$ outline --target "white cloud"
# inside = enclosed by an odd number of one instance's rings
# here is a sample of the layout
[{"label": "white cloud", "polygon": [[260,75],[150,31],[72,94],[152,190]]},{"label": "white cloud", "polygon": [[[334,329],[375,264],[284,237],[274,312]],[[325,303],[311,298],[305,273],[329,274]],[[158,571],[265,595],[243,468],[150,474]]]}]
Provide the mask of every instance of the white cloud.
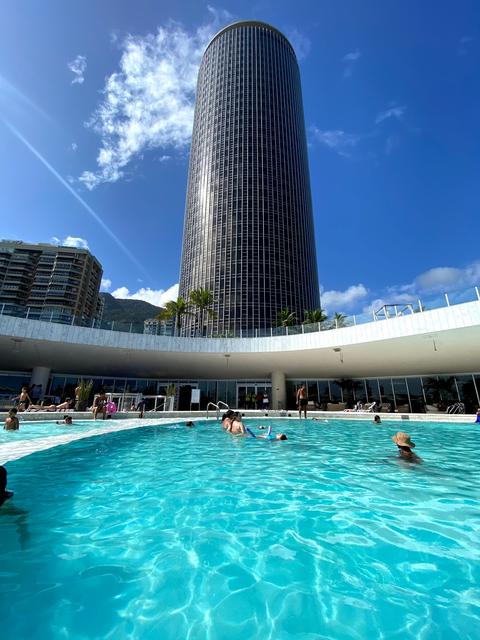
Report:
[{"label": "white cloud", "polygon": [[333,290],[325,291],[321,294],[321,301],[322,307],[328,312],[332,312],[343,311],[357,304],[368,295],[368,291],[362,283],[357,285],[353,285],[342,291]]},{"label": "white cloud", "polygon": [[347,157],[349,157],[351,151],[358,143],[362,139],[362,135],[348,133],[342,130],[321,130],[315,126],[311,126],[310,130],[317,141],[335,151],[340,155]]},{"label": "white cloud", "polygon": [[378,114],[375,120],[375,124],[378,124],[388,119],[393,118],[398,119],[396,120],[401,120],[405,112],[406,108],[405,106],[392,106],[384,111],[383,111]]},{"label": "white cloud", "polygon": [[101,137],[101,144],[97,157],[97,171],[84,171],[80,179],[89,190],[104,182],[114,182],[123,177],[125,168],[134,159],[145,151],[160,148],[169,152],[182,150],[190,143],[194,109],[194,99],[198,69],[205,48],[211,38],[231,16],[225,12],[220,13],[209,7],[211,18],[209,23],[200,27],[193,33],[186,31],[182,25],[172,22],[158,28],[157,33],[144,36],[127,35],[121,46],[122,52],[118,70],[108,76],[103,92],[103,100],[87,124]]},{"label": "white cloud", "polygon": [[102,278],[101,281],[101,290],[106,292],[107,290],[108,292],[112,285],[112,281],[110,279],[106,278]]},{"label": "white cloud", "polygon": [[178,297],[179,284],[177,283],[165,290],[162,289],[158,290],[153,290],[149,288],[140,288],[136,293],[131,293],[126,286],[120,287],[113,291],[112,294],[115,298],[122,299],[141,300],[157,306],[165,306],[166,302],[177,299]]},{"label": "white cloud", "polygon": [[311,47],[311,42],[309,38],[294,28],[286,31],[286,34],[295,51],[298,61],[305,59],[308,55],[310,51]]},{"label": "white cloud", "polygon": [[67,236],[61,243],[62,246],[86,249],[89,249],[88,242],[84,239],[79,237]]},{"label": "white cloud", "polygon": [[359,59],[361,55],[361,52],[357,49],[356,51],[348,53],[342,58],[343,61],[348,62],[355,61]]},{"label": "white cloud", "polygon": [[71,84],[83,84],[84,80],[84,76],[87,66],[87,61],[86,57],[81,55],[77,55],[77,57],[72,61],[68,63],[68,67],[74,74],[74,78],[71,82]]},{"label": "white cloud", "polygon": [[474,38],[470,36],[466,35],[460,38],[457,51],[458,55],[461,56],[466,55],[469,51],[471,42],[473,42]]},{"label": "white cloud", "polygon": [[89,249],[88,242],[84,239],[79,237],[67,236],[62,240],[56,236],[50,237],[50,242],[57,245],[61,246],[78,248]]},{"label": "white cloud", "polygon": [[72,151],[76,151],[78,148],[78,144],[75,142],[73,142],[72,141],[71,146]]},{"label": "white cloud", "polygon": [[480,282],[480,262],[475,262],[463,269],[451,267],[439,267],[433,268],[421,274],[415,278],[415,286],[421,291],[447,291],[452,289],[478,285]]},{"label": "white cloud", "polygon": [[428,305],[429,296],[437,297],[440,293],[448,293],[457,290],[463,290],[480,285],[480,261],[476,261],[463,268],[453,267],[435,267],[417,275],[411,283],[391,286],[386,288],[379,296],[364,306],[364,311],[367,312],[378,309],[385,304],[404,304],[411,303],[416,304],[419,299]]},{"label": "white cloud", "polygon": [[353,73],[356,64],[358,60],[361,56],[360,50],[356,49],[355,51],[347,53],[342,59],[345,64],[343,75],[346,78],[350,77]]}]

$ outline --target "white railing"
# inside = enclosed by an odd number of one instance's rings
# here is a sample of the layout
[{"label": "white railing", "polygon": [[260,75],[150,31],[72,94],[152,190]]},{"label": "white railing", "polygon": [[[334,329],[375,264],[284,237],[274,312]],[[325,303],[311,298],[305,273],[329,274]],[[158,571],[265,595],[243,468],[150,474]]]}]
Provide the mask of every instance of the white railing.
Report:
[{"label": "white railing", "polygon": [[[340,329],[347,327],[374,322],[386,322],[411,313],[421,313],[431,310],[469,302],[480,301],[480,288],[476,286],[467,289],[452,291],[423,300],[419,299],[406,304],[388,304],[381,309],[361,314],[353,315],[335,314],[323,321],[310,324],[305,323],[289,326],[249,329],[240,329],[236,332],[214,333],[212,328],[204,336],[180,336],[200,339],[223,338],[259,338],[301,334]],[[45,312],[29,307],[22,307],[0,302],[0,315],[83,327],[139,334],[150,333],[144,331],[144,322],[101,321],[97,319],[76,317],[69,314],[59,314],[53,311]]]},{"label": "white railing", "polygon": [[218,404],[212,403],[214,402],[209,402],[207,405],[207,409],[206,416],[208,420],[209,414],[209,407],[213,406],[216,410],[216,416],[217,422],[219,419],[221,410],[220,405],[223,405],[228,411],[230,406],[222,401],[218,401],[217,400]]}]

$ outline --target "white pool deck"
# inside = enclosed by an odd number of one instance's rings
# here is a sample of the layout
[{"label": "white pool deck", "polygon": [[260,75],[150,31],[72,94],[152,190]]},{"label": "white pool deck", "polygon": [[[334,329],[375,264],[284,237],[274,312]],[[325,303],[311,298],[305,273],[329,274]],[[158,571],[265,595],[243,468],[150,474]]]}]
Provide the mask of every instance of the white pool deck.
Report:
[{"label": "white pool deck", "polygon": [[[163,412],[156,417],[143,418],[123,416],[107,421],[92,421],[92,428],[85,431],[68,434],[51,435],[43,438],[29,439],[0,444],[0,464],[4,464],[47,449],[68,444],[74,441],[106,434],[150,426],[183,423],[189,420],[196,421],[206,421],[206,412],[173,412],[168,417]],[[390,414],[380,414],[383,423],[400,422],[447,422],[462,425],[474,424],[477,416],[469,414],[452,415],[443,413],[415,414],[388,413]],[[318,411],[307,413],[312,425],[320,426],[323,420],[344,420],[373,421],[374,414],[365,412],[325,412]],[[276,412],[270,412],[268,416],[259,411],[244,411],[244,417],[246,421],[250,418],[281,419],[288,419],[292,420],[298,417],[297,413],[292,411],[286,416],[281,416]],[[21,414],[20,431],[22,422],[51,421],[58,418],[58,414],[47,413]],[[210,414],[209,419],[213,426],[220,425],[215,416]],[[74,420],[85,420],[84,414],[77,415],[73,414]],[[319,418],[318,422],[311,418]]]}]

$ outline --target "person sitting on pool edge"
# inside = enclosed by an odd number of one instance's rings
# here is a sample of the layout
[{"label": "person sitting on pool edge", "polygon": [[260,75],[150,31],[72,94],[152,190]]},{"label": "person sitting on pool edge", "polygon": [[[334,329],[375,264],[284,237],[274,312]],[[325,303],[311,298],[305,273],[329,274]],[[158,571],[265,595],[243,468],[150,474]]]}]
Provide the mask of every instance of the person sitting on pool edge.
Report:
[{"label": "person sitting on pool edge", "polygon": [[95,397],[93,405],[93,410],[94,420],[96,420],[98,413],[102,413],[102,419],[106,419],[106,410],[107,398],[105,393],[106,392],[102,391]]},{"label": "person sitting on pool edge", "polygon": [[373,421],[374,424],[381,424],[381,419],[379,415],[375,415]]},{"label": "person sitting on pool edge", "polygon": [[480,423],[480,408],[478,408],[476,414],[476,418],[475,423]]},{"label": "person sitting on pool edge", "polygon": [[407,433],[398,431],[396,435],[392,436],[392,440],[397,446],[401,457],[411,462],[421,462],[421,458],[414,453],[412,449],[416,446]]},{"label": "person sitting on pool edge", "polygon": [[9,410],[8,415],[5,421],[4,426],[4,430],[19,430],[19,420],[17,416],[17,408],[13,408]]}]

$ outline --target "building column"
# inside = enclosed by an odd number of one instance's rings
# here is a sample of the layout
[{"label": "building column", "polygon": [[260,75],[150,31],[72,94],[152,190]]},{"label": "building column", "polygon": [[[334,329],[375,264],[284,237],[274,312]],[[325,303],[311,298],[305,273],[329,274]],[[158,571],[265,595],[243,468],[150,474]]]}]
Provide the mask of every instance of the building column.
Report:
[{"label": "building column", "polygon": [[49,367],[37,366],[32,369],[32,372],[30,382],[30,386],[34,384],[37,385],[42,384],[42,397],[46,394],[48,383],[49,378],[51,370]]},{"label": "building column", "polygon": [[272,391],[272,400],[271,407],[273,410],[277,410],[286,409],[286,381],[284,372],[276,371],[271,373]]}]

